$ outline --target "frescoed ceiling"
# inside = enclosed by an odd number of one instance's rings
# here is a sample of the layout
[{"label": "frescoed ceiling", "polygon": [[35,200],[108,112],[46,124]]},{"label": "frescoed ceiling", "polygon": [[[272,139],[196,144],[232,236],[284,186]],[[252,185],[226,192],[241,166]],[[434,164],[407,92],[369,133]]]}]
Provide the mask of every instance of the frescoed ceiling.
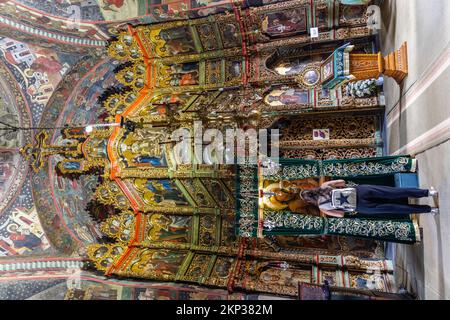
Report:
[{"label": "frescoed ceiling", "polygon": [[[55,174],[54,167],[59,158],[48,160],[48,167],[37,174],[31,173],[27,164],[21,159],[16,146],[15,161],[23,166],[23,187],[13,173],[8,173],[9,180],[5,178],[5,185],[15,181],[18,186],[11,196],[17,199],[5,207],[0,215],[0,256],[23,254],[38,254],[56,252],[67,254],[77,253],[77,249],[82,248],[87,244],[95,242],[101,235],[99,229],[85,210],[86,205],[97,182],[93,177],[86,177],[74,181],[59,177]],[[75,63],[71,60],[70,71],[66,71],[63,78],[59,73],[62,59],[54,56],[53,70],[48,64],[38,65],[42,69],[42,75],[53,81],[51,98],[35,101],[26,82],[22,81],[26,105],[30,107],[34,125],[41,127],[60,127],[66,124],[74,125],[98,122],[98,118],[102,112],[98,107],[97,98],[109,87],[116,84],[113,71],[118,63],[96,56],[85,56]],[[26,238],[20,245],[12,240],[15,221],[13,217],[20,214],[30,221],[30,226],[18,229],[19,234]],[[6,71],[10,68],[16,71],[16,78],[20,79],[22,65],[6,65],[8,59],[3,66]],[[58,129],[50,139],[50,143],[60,143],[62,139]],[[39,231],[30,235],[24,235],[32,227]],[[21,141],[16,144],[21,147],[25,143]],[[26,68],[26,72],[31,73],[30,68]],[[2,197],[10,193],[2,192]],[[14,110],[9,110],[7,114],[11,114]],[[49,80],[47,84],[52,84]]]},{"label": "frescoed ceiling", "polygon": [[[6,36],[29,43],[35,43],[47,47],[53,47],[57,45],[62,50],[69,52],[87,53],[104,47],[111,36],[117,35],[117,30],[125,27],[128,22],[134,25],[203,17],[220,12],[231,11],[240,2],[227,0],[59,0],[55,1],[45,0],[0,0],[0,36]],[[242,0],[243,5],[259,5],[285,1],[286,0]]]},{"label": "frescoed ceiling", "polygon": [[[35,127],[39,125],[44,108],[65,75],[80,57],[77,55],[69,54],[31,44],[21,42],[0,36],[0,121],[18,127]],[[24,161],[18,150],[31,140],[35,133],[33,130],[21,130],[17,132],[3,132],[0,140],[0,257],[4,256],[48,254],[54,251],[49,242],[41,225],[32,194],[32,176],[28,163]]]},{"label": "frescoed ceiling", "polygon": [[[56,116],[63,110],[69,97],[75,97],[72,104],[68,103],[68,108],[79,111],[78,105],[86,106],[85,112],[91,108],[98,96],[112,82],[104,81],[106,87],[102,87],[104,78],[102,74],[97,74],[101,85],[95,85],[95,81],[86,83],[90,89],[82,92],[72,92],[74,86],[99,60],[96,50],[89,55],[62,50],[60,45],[40,46],[34,41],[30,43],[0,36],[0,120],[11,125],[25,127],[41,127],[42,114],[52,105],[48,101],[57,101],[59,109],[50,111]],[[42,226],[40,216],[35,205],[32,188],[35,183],[40,181],[31,171],[27,162],[23,161],[19,149],[32,140],[36,130],[22,130],[17,133],[9,133],[0,137],[0,155],[1,159],[0,176],[0,256],[31,255],[49,255],[57,252],[59,248],[54,248],[49,240],[55,237],[47,235]],[[59,201],[55,200],[56,204],[49,209],[48,214],[55,213]],[[73,193],[78,191],[73,185],[68,183],[67,187]],[[62,118],[62,121],[74,121],[69,112],[69,119]],[[84,235],[86,241],[92,240],[92,236]],[[55,127],[53,122],[46,127]],[[71,211],[63,207],[62,212]],[[53,224],[52,229],[59,231]],[[48,189],[46,185],[39,188]],[[74,196],[75,202],[78,197]]]},{"label": "frescoed ceiling", "polygon": [[[25,133],[21,132],[0,131],[0,212],[8,205],[23,182],[25,176],[23,173],[27,171],[27,167],[22,164],[18,151],[19,147],[24,144],[26,138]],[[0,65],[0,120],[2,128],[5,124],[15,126],[27,125],[30,121],[30,117],[24,100],[20,101],[16,99],[16,94],[20,94],[19,87],[15,84],[15,80],[6,68]]]},{"label": "frescoed ceiling", "polygon": [[[79,249],[83,249],[88,243],[94,243],[101,234],[96,223],[92,221],[85,209],[87,204],[92,197],[92,192],[97,183],[97,177],[84,176],[76,180],[72,180],[55,175],[54,167],[60,158],[56,156],[49,159],[47,167],[33,178],[33,190],[35,199],[39,199],[36,203],[44,229],[53,245],[62,253],[70,254]],[[100,59],[94,60],[88,58],[79,62],[74,69],[65,79],[53,96],[45,111],[40,126],[55,125],[59,127],[68,124],[72,125],[98,123],[103,110],[99,108],[98,97],[110,86],[117,85],[113,71],[117,66],[116,62],[106,59]],[[60,132],[56,131],[49,141],[55,143],[63,142]]]}]

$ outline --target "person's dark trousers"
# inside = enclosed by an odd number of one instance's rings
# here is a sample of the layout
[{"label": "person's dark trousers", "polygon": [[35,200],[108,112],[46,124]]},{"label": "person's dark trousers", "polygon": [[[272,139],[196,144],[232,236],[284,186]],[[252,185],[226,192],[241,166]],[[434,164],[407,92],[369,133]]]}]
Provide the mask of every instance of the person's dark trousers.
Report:
[{"label": "person's dark trousers", "polygon": [[[377,185],[361,185],[356,186],[357,194],[357,203],[356,212],[363,214],[411,214],[428,213],[431,211],[431,207],[427,205],[415,205],[407,204],[408,198],[417,198],[428,197],[429,193],[428,190],[413,188],[400,188]],[[400,203],[401,201],[405,203]]]}]

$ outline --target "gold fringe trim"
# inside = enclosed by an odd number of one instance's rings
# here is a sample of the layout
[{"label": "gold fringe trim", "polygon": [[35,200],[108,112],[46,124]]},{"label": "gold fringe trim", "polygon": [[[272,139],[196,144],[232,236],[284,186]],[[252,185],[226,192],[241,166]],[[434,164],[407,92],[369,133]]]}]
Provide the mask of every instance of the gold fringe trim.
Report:
[{"label": "gold fringe trim", "polygon": [[417,159],[413,158],[415,159],[410,160],[412,161],[411,166],[411,170],[409,171],[413,172],[416,172],[417,168]]},{"label": "gold fringe trim", "polygon": [[416,240],[416,243],[420,243],[422,240],[420,234],[420,230],[419,225],[417,219],[414,214],[412,221],[414,228]]}]

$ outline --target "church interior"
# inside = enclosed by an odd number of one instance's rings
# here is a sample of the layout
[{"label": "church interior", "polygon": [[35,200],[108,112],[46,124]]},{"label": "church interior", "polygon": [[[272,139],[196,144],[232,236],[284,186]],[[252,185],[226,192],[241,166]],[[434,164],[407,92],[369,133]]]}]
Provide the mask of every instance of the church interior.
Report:
[{"label": "church interior", "polygon": [[[0,300],[443,300],[450,299],[449,244],[450,111],[446,95],[450,81],[450,1],[439,0],[0,0]],[[364,208],[363,189],[392,191]],[[392,198],[406,190],[425,190],[420,199]]]}]

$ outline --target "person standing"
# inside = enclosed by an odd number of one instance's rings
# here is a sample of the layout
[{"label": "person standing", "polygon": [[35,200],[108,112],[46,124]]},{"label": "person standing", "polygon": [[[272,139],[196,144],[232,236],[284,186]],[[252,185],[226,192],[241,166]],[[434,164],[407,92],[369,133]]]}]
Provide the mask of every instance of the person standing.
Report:
[{"label": "person standing", "polygon": [[359,185],[354,187],[346,188],[345,180],[335,180],[323,183],[320,187],[314,189],[300,191],[300,198],[307,203],[317,206],[321,212],[328,216],[343,217],[346,212],[356,212],[360,214],[368,214],[372,215],[381,214],[417,214],[426,213],[439,214],[439,209],[428,205],[424,205],[408,204],[408,198],[436,197],[439,193],[433,189],[404,188],[376,185]]}]

